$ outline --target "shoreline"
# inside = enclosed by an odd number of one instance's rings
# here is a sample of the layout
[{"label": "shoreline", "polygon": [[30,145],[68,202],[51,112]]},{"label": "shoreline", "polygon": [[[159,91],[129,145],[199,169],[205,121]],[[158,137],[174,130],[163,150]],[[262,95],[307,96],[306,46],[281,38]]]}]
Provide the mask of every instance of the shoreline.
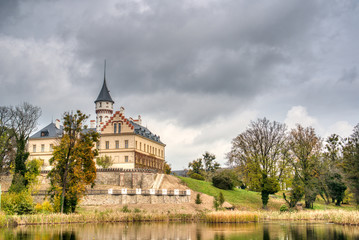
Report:
[{"label": "shoreline", "polygon": [[217,223],[245,223],[256,222],[279,221],[317,221],[331,223],[341,225],[350,225],[354,226],[359,225],[359,211],[331,210],[303,210],[305,211],[293,212],[261,211],[226,211],[208,212],[186,213],[173,213],[169,214],[157,213],[133,213],[125,213],[118,211],[108,211],[84,213],[64,214],[51,213],[51,214],[16,215],[6,215],[0,212],[0,228],[21,226],[40,225],[80,224],[91,223],[114,223],[169,222],[192,222]]}]

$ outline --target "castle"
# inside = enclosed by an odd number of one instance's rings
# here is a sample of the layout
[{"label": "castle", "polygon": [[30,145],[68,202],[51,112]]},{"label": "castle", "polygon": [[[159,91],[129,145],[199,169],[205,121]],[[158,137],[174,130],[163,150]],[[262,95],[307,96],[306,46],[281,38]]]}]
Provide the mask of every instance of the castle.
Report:
[{"label": "castle", "polygon": [[[96,131],[100,133],[100,139],[95,146],[99,152],[99,157],[104,156],[109,156],[113,161],[111,168],[130,169],[151,169],[157,171],[162,172],[164,168],[165,158],[165,144],[161,142],[160,137],[154,134],[148,129],[142,125],[142,121],[140,116],[136,119],[125,117],[123,107],[118,111],[114,111],[114,102],[111,97],[106,82],[106,74],[104,74],[104,79],[102,87],[95,103],[96,120],[91,120],[90,125],[88,129]],[[63,134],[63,128],[60,124],[60,120],[56,119],[55,123],[51,123],[37,132],[29,138],[28,145],[28,150],[30,154],[29,159],[41,159],[44,161],[43,170],[48,170],[52,168],[49,164],[49,160],[52,156],[53,149],[58,143]]]}]

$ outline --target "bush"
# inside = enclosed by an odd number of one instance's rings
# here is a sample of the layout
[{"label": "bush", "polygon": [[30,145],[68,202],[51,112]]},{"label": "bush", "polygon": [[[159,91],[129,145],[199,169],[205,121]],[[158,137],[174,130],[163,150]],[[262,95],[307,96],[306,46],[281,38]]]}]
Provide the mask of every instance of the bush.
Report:
[{"label": "bush", "polygon": [[221,173],[217,173],[214,177],[213,175],[212,182],[213,186],[214,186],[221,189],[228,190],[232,190],[234,186],[234,184],[231,178],[227,175],[224,175],[226,174],[219,172]]},{"label": "bush", "polygon": [[224,196],[222,192],[220,192],[218,198],[218,202],[220,207],[222,207],[222,206],[225,201],[225,200]]},{"label": "bush", "polygon": [[121,210],[123,213],[128,213],[132,211],[129,209],[127,205],[124,205]]},{"label": "bush", "polygon": [[204,181],[205,179],[203,176],[197,173],[193,173],[189,176],[192,178],[197,180],[201,180]]},{"label": "bush", "polygon": [[201,196],[199,193],[196,195],[196,198],[195,203],[197,204],[201,204],[202,203]]},{"label": "bush", "polygon": [[289,207],[288,209],[287,205],[283,204],[280,208],[280,212],[285,212],[289,211]]},{"label": "bush", "polygon": [[106,169],[113,165],[114,162],[113,161],[111,157],[112,156],[108,156],[106,155],[104,156],[98,157],[96,160],[96,164],[101,167],[105,169]]},{"label": "bush", "polygon": [[37,205],[36,203],[35,209],[37,213],[50,213],[54,212],[53,206],[51,204],[48,200],[45,200],[42,204],[38,203]]},{"label": "bush", "polygon": [[1,205],[2,209],[6,214],[11,215],[15,214],[19,215],[26,214],[30,214],[34,212],[33,198],[32,198],[31,194],[27,191],[23,191],[19,193],[11,192],[13,193],[6,193],[2,195],[1,201]]}]

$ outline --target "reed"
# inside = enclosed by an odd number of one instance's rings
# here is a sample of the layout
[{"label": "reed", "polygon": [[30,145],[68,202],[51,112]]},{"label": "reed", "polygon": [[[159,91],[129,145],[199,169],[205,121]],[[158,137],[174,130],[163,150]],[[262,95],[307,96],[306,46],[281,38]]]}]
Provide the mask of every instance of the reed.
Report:
[{"label": "reed", "polygon": [[353,225],[359,225],[359,211],[332,210],[307,210],[309,211],[289,212],[282,213],[273,211],[267,212],[264,211],[260,212],[260,220],[278,220],[309,221],[324,221],[332,223],[340,224]]},{"label": "reed", "polygon": [[253,222],[257,222],[259,219],[259,215],[257,212],[243,211],[219,211],[217,212],[211,212],[206,214],[205,219],[206,222],[215,223],[234,223]]}]

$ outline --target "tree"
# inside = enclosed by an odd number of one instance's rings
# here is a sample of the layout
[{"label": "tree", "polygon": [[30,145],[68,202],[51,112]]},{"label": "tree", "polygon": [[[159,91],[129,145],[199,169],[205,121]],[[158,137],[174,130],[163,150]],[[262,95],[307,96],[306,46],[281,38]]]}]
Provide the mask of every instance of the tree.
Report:
[{"label": "tree", "polygon": [[189,176],[194,173],[196,173],[203,176],[204,168],[202,163],[202,159],[200,158],[196,159],[198,160],[194,160],[188,164],[189,172],[188,170],[187,175],[189,175]]},{"label": "tree", "polygon": [[216,170],[220,168],[220,164],[215,161],[216,157],[215,155],[210,153],[206,151],[202,156],[203,156],[204,169],[206,173],[212,172],[212,173],[216,171]]},{"label": "tree", "polygon": [[26,102],[21,105],[11,108],[11,117],[12,115],[11,126],[13,136],[16,142],[16,151],[14,169],[14,174],[12,184],[19,184],[19,186],[11,189],[21,189],[20,185],[23,185],[25,189],[29,182],[25,179],[26,169],[26,165],[25,163],[29,155],[26,148],[26,144],[29,137],[31,133],[36,127],[37,121],[41,114],[41,109]]},{"label": "tree", "polygon": [[65,113],[64,118],[64,133],[58,146],[54,147],[53,157],[50,159],[50,163],[53,167],[47,176],[50,178],[51,188],[50,192],[54,203],[55,210],[67,213],[74,212],[79,201],[86,191],[86,185],[93,185],[96,178],[96,167],[94,159],[98,155],[98,151],[94,147],[94,143],[98,141],[99,135],[96,131],[83,131],[82,127],[88,116],[78,110],[76,114],[70,113]]},{"label": "tree", "polygon": [[164,173],[167,174],[171,174],[172,168],[171,170],[171,165],[166,162],[164,162]]},{"label": "tree", "polygon": [[283,197],[285,201],[286,201],[290,208],[294,208],[296,205],[302,198],[304,194],[304,187],[302,182],[299,178],[297,174],[296,173],[293,179],[289,197],[289,200],[287,200],[287,197],[285,193],[283,193]]},{"label": "tree", "polygon": [[8,171],[10,167],[11,160],[11,156],[14,150],[13,137],[13,132],[11,128],[12,114],[13,113],[9,107],[4,106],[0,106],[0,173],[4,171]]},{"label": "tree", "polygon": [[313,203],[318,193],[317,187],[318,173],[318,163],[321,153],[321,140],[316,134],[314,128],[310,127],[305,128],[298,124],[296,128],[291,130],[289,144],[292,155],[292,164],[295,170],[295,172],[304,185],[305,203],[305,208],[313,208]]},{"label": "tree", "polygon": [[229,164],[238,166],[245,172],[247,172],[247,180],[246,185],[250,184],[256,190],[261,192],[263,207],[265,209],[269,198],[269,194],[274,193],[279,190],[278,180],[280,182],[284,171],[288,164],[288,159],[283,155],[286,144],[286,126],[277,122],[271,122],[265,118],[263,118],[251,123],[249,127],[246,131],[238,135],[232,142],[232,149],[227,155],[229,162]]},{"label": "tree", "polygon": [[106,169],[113,165],[113,161],[111,157],[112,156],[108,156],[107,155],[99,157],[96,160],[96,164],[101,167],[105,169]]},{"label": "tree", "polygon": [[348,185],[351,191],[352,192],[353,192],[356,203],[359,204],[359,124],[357,125],[356,125],[351,136],[347,139],[343,148],[343,160],[342,167],[344,171],[346,180],[351,184]]}]

